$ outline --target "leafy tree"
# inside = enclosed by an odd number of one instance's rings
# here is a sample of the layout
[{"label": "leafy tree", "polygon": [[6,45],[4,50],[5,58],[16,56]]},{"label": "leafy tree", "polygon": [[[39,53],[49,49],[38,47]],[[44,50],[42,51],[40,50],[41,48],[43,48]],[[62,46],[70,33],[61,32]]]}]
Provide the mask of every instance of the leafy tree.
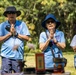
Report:
[{"label": "leafy tree", "polygon": [[6,7],[9,6],[15,6],[19,11],[20,9],[22,14],[18,17],[17,18],[17,19],[22,20],[25,22],[26,22],[27,25],[30,31],[32,39],[32,42],[36,43],[36,40],[38,43],[38,40],[40,32],[44,30],[41,26],[41,24],[46,15],[50,13],[54,14],[57,18],[57,19],[61,21],[61,25],[63,25],[58,28],[63,31],[65,34],[67,42],[70,43],[71,39],[76,32],[75,33],[76,27],[75,29],[76,25],[76,7],[75,9],[76,5],[76,0],[71,0],[73,1],[69,0],[32,0],[34,1],[30,0],[0,0],[0,17],[1,15],[0,20],[0,22],[2,22],[6,20],[6,19],[3,15],[3,13]]}]

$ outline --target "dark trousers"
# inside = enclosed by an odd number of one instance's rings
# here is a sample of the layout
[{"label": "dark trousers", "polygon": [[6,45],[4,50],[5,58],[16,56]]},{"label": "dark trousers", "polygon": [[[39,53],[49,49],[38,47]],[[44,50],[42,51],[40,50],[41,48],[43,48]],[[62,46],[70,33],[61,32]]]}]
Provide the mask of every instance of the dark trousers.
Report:
[{"label": "dark trousers", "polygon": [[19,73],[20,71],[20,66],[17,60],[10,59],[3,57],[2,58],[2,69],[1,73],[3,74],[4,73],[10,73],[14,72],[15,73]]}]

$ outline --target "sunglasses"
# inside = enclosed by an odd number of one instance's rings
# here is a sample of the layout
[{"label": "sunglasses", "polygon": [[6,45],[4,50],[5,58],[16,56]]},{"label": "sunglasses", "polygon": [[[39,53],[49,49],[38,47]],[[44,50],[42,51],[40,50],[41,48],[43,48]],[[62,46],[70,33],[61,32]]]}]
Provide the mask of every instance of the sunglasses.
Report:
[{"label": "sunglasses", "polygon": [[55,21],[53,20],[49,20],[45,22],[48,24],[51,22],[51,23],[55,23]]},{"label": "sunglasses", "polygon": [[7,12],[7,14],[15,14],[17,12],[14,12],[10,11],[12,12]]}]

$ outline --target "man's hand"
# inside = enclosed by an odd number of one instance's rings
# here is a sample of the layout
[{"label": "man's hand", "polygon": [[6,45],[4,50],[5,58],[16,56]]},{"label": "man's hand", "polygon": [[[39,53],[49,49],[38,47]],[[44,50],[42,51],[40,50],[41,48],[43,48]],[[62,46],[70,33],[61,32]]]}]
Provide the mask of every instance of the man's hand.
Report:
[{"label": "man's hand", "polygon": [[11,32],[13,36],[18,37],[18,32],[17,34],[15,27],[14,29],[14,24],[12,24],[10,29],[10,33]]},{"label": "man's hand", "polygon": [[14,29],[14,24],[12,24],[10,30],[10,31],[13,35],[14,36],[16,32],[15,27]]}]

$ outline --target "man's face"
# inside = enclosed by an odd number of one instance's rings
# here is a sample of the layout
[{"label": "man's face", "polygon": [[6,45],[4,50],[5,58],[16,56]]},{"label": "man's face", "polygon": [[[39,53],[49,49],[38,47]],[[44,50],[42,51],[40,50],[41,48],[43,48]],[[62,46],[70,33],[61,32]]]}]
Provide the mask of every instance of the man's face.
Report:
[{"label": "man's face", "polygon": [[8,20],[11,21],[15,21],[16,20],[16,16],[17,16],[15,12],[8,12],[7,15]]}]

